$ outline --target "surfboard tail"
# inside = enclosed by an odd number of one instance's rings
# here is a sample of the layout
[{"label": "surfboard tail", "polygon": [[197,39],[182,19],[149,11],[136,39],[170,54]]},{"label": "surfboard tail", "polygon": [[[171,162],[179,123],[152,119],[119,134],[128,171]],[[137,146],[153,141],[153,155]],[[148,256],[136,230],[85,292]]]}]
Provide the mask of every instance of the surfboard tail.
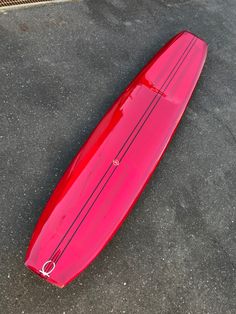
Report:
[{"label": "surfboard tail", "polygon": [[157,166],[177,127],[189,101],[201,73],[207,54],[207,45],[204,41],[188,31],[184,31],[178,34],[161,49],[129,85],[100,122],[78,153],[61,179],[51,196],[39,220],[32,236],[26,256],[25,265],[31,270],[47,281],[59,287],[64,287],[86,268],[105,246],[118,229],[130,211]]}]

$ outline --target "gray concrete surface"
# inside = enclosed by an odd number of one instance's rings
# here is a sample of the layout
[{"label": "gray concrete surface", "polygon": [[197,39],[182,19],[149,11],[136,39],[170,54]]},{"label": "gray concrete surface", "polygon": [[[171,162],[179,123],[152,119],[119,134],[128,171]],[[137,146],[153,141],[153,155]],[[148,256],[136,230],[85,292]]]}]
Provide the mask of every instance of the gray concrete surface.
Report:
[{"label": "gray concrete surface", "polygon": [[[236,85],[236,1],[164,1],[140,0],[132,1],[118,0],[96,1],[85,0],[49,5],[44,5],[16,10],[0,11],[0,39],[1,177],[0,240],[1,253],[0,268],[0,313],[168,313],[236,313],[236,282],[235,274],[236,252],[236,192]],[[182,29],[188,29],[202,37],[209,43],[209,54],[204,71],[185,116],[164,158],[135,208],[114,239],[90,267],[68,287],[62,290],[45,283],[25,268],[23,262],[27,246],[35,224],[51,192],[68,164],[99,120],[128,83],[149,59],[165,42]]]}]

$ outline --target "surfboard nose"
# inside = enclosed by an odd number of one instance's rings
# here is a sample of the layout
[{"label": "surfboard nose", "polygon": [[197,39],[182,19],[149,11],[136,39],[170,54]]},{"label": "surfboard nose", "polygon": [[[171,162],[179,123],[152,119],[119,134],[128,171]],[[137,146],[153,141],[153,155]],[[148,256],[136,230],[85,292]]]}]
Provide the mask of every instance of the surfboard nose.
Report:
[{"label": "surfboard nose", "polygon": [[[204,64],[207,54],[207,50],[208,46],[205,41],[194,34],[186,30],[184,30],[172,38],[173,39],[159,51],[144,70],[144,71],[140,77],[143,84],[161,93],[165,94],[164,88],[166,90],[165,81],[169,79],[166,77],[166,73],[168,73],[170,78],[175,72],[179,72],[179,68],[185,63],[186,66],[186,59],[196,62],[198,61],[203,64]],[[191,72],[193,73],[196,71],[190,67]]]}]

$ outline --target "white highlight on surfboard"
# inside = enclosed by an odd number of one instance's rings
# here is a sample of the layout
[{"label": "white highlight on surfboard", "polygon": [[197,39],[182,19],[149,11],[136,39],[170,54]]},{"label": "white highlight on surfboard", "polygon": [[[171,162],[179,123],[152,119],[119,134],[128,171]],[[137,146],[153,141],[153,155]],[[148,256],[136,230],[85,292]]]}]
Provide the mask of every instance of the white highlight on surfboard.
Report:
[{"label": "white highlight on surfboard", "polygon": [[[39,271],[43,276],[50,277],[51,272],[55,269],[56,265],[53,261],[49,260],[47,261],[43,264],[41,271],[40,269]],[[45,271],[46,266],[50,263],[52,263],[52,267],[49,271]]]},{"label": "white highlight on surfboard", "polygon": [[120,163],[118,159],[114,159],[113,161],[113,165],[116,166],[118,166]]}]

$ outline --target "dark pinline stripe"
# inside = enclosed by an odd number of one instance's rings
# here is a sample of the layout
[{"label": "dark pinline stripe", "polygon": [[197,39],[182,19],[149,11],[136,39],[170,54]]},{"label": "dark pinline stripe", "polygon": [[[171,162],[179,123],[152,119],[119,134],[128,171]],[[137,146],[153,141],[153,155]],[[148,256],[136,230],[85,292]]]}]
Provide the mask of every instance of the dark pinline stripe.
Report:
[{"label": "dark pinline stripe", "polygon": [[[161,90],[168,80],[173,72],[175,68],[184,55],[188,48],[190,48],[186,56],[184,58],[182,62],[171,79],[167,86],[164,90],[166,90],[166,89],[172,80],[174,76],[185,59],[189,53],[192,48],[194,44],[191,47],[190,47],[192,43],[194,39],[194,37],[193,37],[185,50],[175,65],[165,81],[161,88]],[[57,263],[64,252],[68,245],[71,241],[82,223],[96,201],[101,192],[104,188],[108,181],[107,180],[106,182],[90,207],[81,222],[72,235],[70,239],[56,261],[56,263]],[[155,96],[148,107],[149,110],[150,106],[153,102],[157,96],[159,96],[159,98],[149,114],[141,126],[138,132],[133,139],[123,155],[122,156],[120,160],[121,161],[127,152],[139,133],[149,117],[151,113],[152,113],[162,96],[161,95],[155,95]],[[131,136],[130,134],[129,136],[125,143],[120,150],[116,156],[117,157]],[[138,124],[140,123],[141,119],[140,119],[133,130],[132,133],[134,132]],[[145,112],[142,117],[144,117],[144,116],[147,111],[146,109]],[[195,43],[197,39],[195,37],[195,39],[194,43]],[[107,173],[110,168],[110,166],[106,172]],[[108,180],[111,178],[111,174],[109,178]],[[112,175],[114,172],[113,170]],[[104,174],[103,179],[105,176]],[[80,214],[82,211],[81,209]],[[75,222],[74,220],[73,225]]]},{"label": "dark pinline stripe", "polygon": [[[102,177],[97,184],[87,200],[79,212],[74,219],[74,220],[56,247],[51,255],[50,259],[52,259],[52,258],[56,251],[59,247],[71,229],[90,200],[96,191],[98,187],[105,177],[108,172],[111,169],[112,165],[112,161],[111,163],[106,171]],[[116,159],[117,159],[119,155],[135,131],[141,121],[151,106],[152,104],[159,95],[157,94],[156,94],[148,106],[145,110],[143,114],[140,118],[128,137],[118,152],[115,158]],[[166,82],[169,78],[176,66],[179,62],[191,44],[194,38],[194,36],[190,41],[189,43],[175,65],[171,71],[168,75],[165,81]]]},{"label": "dark pinline stripe", "polygon": [[[121,162],[131,146],[143,127],[153,111],[162,97],[160,94],[156,94],[140,118],[130,134],[120,149],[115,158],[116,160],[135,131],[146,114],[151,107],[156,98],[159,97],[146,118],[141,125],[141,126],[122,156],[121,155],[120,162]],[[177,72],[190,52],[197,40],[197,38],[193,36],[189,43],[175,65],[170,72],[167,77],[160,90],[164,90],[162,91],[165,92]],[[55,258],[54,262],[57,263],[62,256],[68,246],[76,233],[87,216],[91,209],[110,179],[117,168],[116,166],[106,181],[98,194],[92,204],[87,211],[85,215],[77,227],[68,241],[66,245],[59,255],[57,253]],[[101,183],[110,169],[112,168],[112,161],[105,173],[100,180],[78,214],[77,215],[71,225],[68,229],[63,237],[53,252],[51,256],[52,257],[67,235],[73,226],[87,204],[96,191],[98,187]],[[178,64],[184,56],[184,58],[178,67]],[[170,80],[165,88],[164,86],[169,79]],[[173,75],[171,79],[170,78],[172,74],[175,71]],[[185,54],[188,49],[189,50],[185,56]],[[176,66],[178,70],[175,70]]]},{"label": "dark pinline stripe", "polygon": [[[96,201],[105,187],[108,182],[115,171],[116,167],[104,185],[92,204],[88,210],[80,223],[74,232],[63,250],[56,261],[56,264],[62,256],[68,246],[72,240],[74,236],[77,232],[79,228],[89,213],[93,206]],[[148,115],[139,129],[137,133],[124,153],[121,158],[120,161],[121,162],[124,157],[134,141],[140,132],[142,128],[153,111],[161,98],[161,95],[149,114]],[[184,59],[178,67],[171,79],[168,83],[166,87],[165,86],[164,91],[166,90],[173,79],[173,78],[186,58],[188,54],[189,54],[197,39],[196,38]]]}]

